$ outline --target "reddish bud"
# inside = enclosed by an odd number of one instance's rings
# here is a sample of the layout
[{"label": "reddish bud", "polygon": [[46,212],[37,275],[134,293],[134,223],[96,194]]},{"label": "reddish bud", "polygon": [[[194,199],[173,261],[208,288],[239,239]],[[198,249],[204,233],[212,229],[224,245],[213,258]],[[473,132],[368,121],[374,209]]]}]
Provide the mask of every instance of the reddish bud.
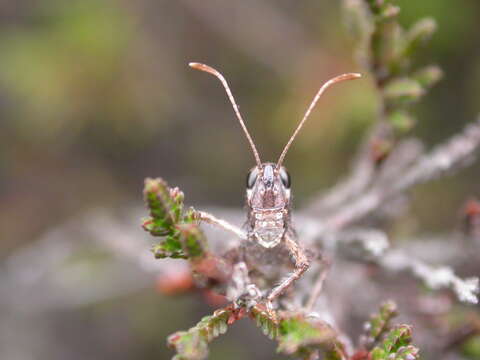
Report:
[{"label": "reddish bud", "polygon": [[166,274],[159,276],[156,282],[156,289],[161,293],[165,295],[174,295],[184,293],[189,291],[193,289],[194,287],[193,279],[189,271],[181,271],[181,272]]}]

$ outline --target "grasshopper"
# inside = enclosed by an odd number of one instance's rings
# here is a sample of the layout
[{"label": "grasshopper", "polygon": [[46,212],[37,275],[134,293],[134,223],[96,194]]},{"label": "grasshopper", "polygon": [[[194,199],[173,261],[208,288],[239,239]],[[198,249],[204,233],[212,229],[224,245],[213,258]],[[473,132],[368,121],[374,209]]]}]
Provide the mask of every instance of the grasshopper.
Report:
[{"label": "grasshopper", "polygon": [[[357,73],[348,73],[337,76],[329,80],[322,85],[316,94],[302,119],[282,151],[276,163],[270,162],[262,162],[253,140],[247,128],[227,82],[221,73],[208,65],[193,62],[188,65],[193,68],[212,74],[220,81],[224,88],[238,120],[249,143],[255,159],[256,165],[248,172],[246,184],[246,207],[247,211],[246,236],[222,220],[217,219],[210,214],[202,212],[200,219],[233,232],[237,235],[244,238],[239,252],[234,261],[241,266],[247,278],[251,277],[257,280],[255,284],[250,287],[249,294],[258,300],[263,298],[268,311],[273,314],[275,300],[306,272],[310,265],[311,257],[298,240],[291,219],[291,178],[287,170],[283,165],[285,157],[291,145],[308,118],[316,104],[324,92],[332,85],[343,81],[356,79],[362,76]],[[257,289],[261,279],[266,279],[276,282],[282,276],[278,272],[285,267],[289,269],[288,275],[271,289],[263,292]],[[308,303],[313,304],[312,298]]]}]

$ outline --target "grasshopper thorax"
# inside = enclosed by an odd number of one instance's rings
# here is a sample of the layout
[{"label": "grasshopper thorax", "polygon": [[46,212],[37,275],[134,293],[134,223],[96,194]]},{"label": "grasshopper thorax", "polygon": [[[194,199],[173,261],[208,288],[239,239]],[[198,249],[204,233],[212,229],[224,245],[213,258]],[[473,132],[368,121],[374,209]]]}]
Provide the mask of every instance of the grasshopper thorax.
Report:
[{"label": "grasshopper thorax", "polygon": [[288,222],[290,203],[290,187],[291,183],[289,174],[283,166],[279,168],[274,163],[263,163],[261,167],[257,166],[250,170],[247,176],[247,205],[249,212],[249,223],[251,232],[255,240],[261,245],[266,248],[272,248],[278,245],[282,239],[286,229]]}]

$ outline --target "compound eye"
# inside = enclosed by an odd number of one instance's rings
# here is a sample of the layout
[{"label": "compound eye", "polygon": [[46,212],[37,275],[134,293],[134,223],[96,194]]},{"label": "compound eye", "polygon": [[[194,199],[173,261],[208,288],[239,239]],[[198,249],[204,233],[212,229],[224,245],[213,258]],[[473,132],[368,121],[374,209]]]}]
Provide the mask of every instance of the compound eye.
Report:
[{"label": "compound eye", "polygon": [[291,178],[287,170],[283,167],[281,167],[279,172],[282,183],[286,189],[289,189],[291,186]]},{"label": "compound eye", "polygon": [[250,170],[248,174],[247,173],[246,185],[247,189],[252,189],[254,186],[257,180],[259,173],[258,167],[253,168],[255,169]]}]

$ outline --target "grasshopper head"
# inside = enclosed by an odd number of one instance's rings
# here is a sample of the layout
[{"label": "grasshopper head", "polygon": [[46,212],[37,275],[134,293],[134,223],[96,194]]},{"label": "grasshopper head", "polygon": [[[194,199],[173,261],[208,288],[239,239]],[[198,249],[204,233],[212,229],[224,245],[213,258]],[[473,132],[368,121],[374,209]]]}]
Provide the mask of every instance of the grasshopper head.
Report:
[{"label": "grasshopper head", "polygon": [[291,179],[289,174],[283,166],[278,169],[274,163],[263,163],[261,167],[256,166],[250,170],[247,176],[247,181],[246,185],[247,189],[247,202],[250,208],[257,210],[273,210],[286,208],[289,204],[290,198]]},{"label": "grasshopper head", "polygon": [[257,166],[250,170],[247,176],[247,202],[252,220],[253,233],[257,241],[263,246],[267,248],[271,248],[279,244],[285,231],[286,219],[290,202],[290,191],[291,181],[290,176],[287,171],[282,165],[279,169],[274,163],[265,163],[260,167]]}]

